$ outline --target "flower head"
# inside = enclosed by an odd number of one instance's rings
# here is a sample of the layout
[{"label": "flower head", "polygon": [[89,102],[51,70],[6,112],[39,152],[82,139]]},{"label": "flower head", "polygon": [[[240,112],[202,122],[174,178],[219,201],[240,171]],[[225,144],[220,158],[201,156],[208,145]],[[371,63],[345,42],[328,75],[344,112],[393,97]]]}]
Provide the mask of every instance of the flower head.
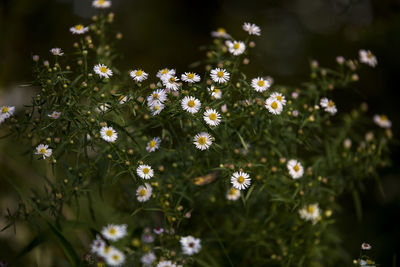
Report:
[{"label": "flower head", "polygon": [[40,144],[36,147],[36,152],[34,153],[43,157],[43,159],[44,159],[51,156],[52,154],[52,149],[47,147],[49,146],[48,145]]},{"label": "flower head", "polygon": [[261,31],[260,27],[255,24],[248,23],[244,23],[243,26],[243,30],[245,30],[250,35],[255,35],[259,36],[261,35]]},{"label": "flower head", "polygon": [[120,225],[110,224],[102,228],[101,234],[108,240],[112,241],[116,241],[126,236],[127,234],[127,226],[126,224]]},{"label": "flower head", "polygon": [[137,82],[141,82],[147,79],[148,75],[147,73],[140,69],[136,69],[138,70],[134,70],[130,72],[130,74],[131,78],[135,80]]},{"label": "flower head", "polygon": [[283,110],[283,106],[282,103],[275,98],[274,97],[270,97],[266,100],[265,105],[266,109],[267,108],[269,112],[275,115],[279,115],[282,111]]},{"label": "flower head", "polygon": [[61,112],[54,111],[50,114],[48,114],[48,117],[55,119],[58,119],[60,117],[61,113]]},{"label": "flower head", "polygon": [[255,91],[259,92],[263,92],[267,90],[271,85],[269,81],[264,79],[260,77],[259,77],[252,79],[251,85],[254,89]]},{"label": "flower head", "polygon": [[214,109],[209,109],[204,112],[203,117],[206,123],[211,126],[216,126],[220,123],[221,119],[221,117],[219,113]]},{"label": "flower head", "polygon": [[92,6],[96,8],[109,8],[111,5],[111,1],[105,0],[96,0],[92,2]]},{"label": "flower head", "polygon": [[153,177],[154,176],[154,172],[150,165],[142,165],[144,164],[140,165],[139,166],[136,171],[139,176],[144,179],[149,179]]},{"label": "flower head", "polygon": [[334,115],[337,111],[337,109],[335,103],[327,98],[323,98],[320,100],[320,104],[324,109],[324,110],[332,115]]},{"label": "flower head", "polygon": [[120,105],[122,105],[126,103],[131,100],[131,96],[127,95],[120,95],[118,99]]},{"label": "flower head", "polygon": [[165,76],[161,78],[163,84],[166,88],[171,90],[176,91],[178,90],[180,84],[178,83],[179,79],[178,77],[174,76]]},{"label": "flower head", "polygon": [[70,31],[74,34],[83,34],[90,30],[89,29],[88,27],[85,27],[81,24],[77,24],[79,25],[76,25],[70,28]]},{"label": "flower head", "polygon": [[112,247],[108,254],[105,258],[107,265],[114,266],[121,266],[125,261],[125,256],[122,252],[117,249]]},{"label": "flower head", "polygon": [[212,70],[210,75],[213,81],[219,83],[226,83],[230,78],[230,74],[224,69],[217,68]]},{"label": "flower head", "polygon": [[146,183],[144,184],[146,185],[142,185],[138,187],[136,191],[137,199],[140,202],[145,202],[149,200],[152,194],[152,188],[150,184]]},{"label": "flower head", "polygon": [[228,40],[227,42],[226,40],[227,47],[228,45],[229,52],[235,56],[237,56],[243,54],[246,48],[244,42],[240,41],[233,41],[233,42]]},{"label": "flower head", "polygon": [[176,264],[170,261],[160,261],[157,265],[156,267],[177,267]]},{"label": "flower head", "polygon": [[175,69],[171,69],[166,68],[159,70],[157,73],[156,77],[157,77],[162,80],[162,79],[167,77],[174,76],[176,73]]},{"label": "flower head", "polygon": [[361,249],[364,250],[371,250],[372,246],[370,244],[366,243],[362,243],[361,245]]},{"label": "flower head", "polygon": [[211,85],[211,86],[207,88],[208,91],[214,99],[220,99],[222,96],[222,91],[214,86],[215,85]]},{"label": "flower head", "polygon": [[91,252],[96,254],[99,255],[103,252],[106,245],[106,242],[102,239],[100,235],[96,235],[96,239],[92,241],[92,242],[90,246],[91,250]]},{"label": "flower head", "polygon": [[372,52],[368,50],[360,50],[359,53],[359,58],[360,62],[368,65],[372,67],[375,67],[377,64],[378,63],[376,58],[374,54],[372,54]]},{"label": "flower head", "polygon": [[115,142],[118,137],[118,135],[116,131],[111,127],[107,127],[105,126],[101,128],[100,133],[102,139],[108,142]]},{"label": "flower head", "polygon": [[153,152],[157,150],[158,149],[161,142],[161,138],[159,137],[154,137],[154,138],[150,140],[147,144],[146,149],[149,152]]},{"label": "flower head", "polygon": [[182,109],[192,114],[194,114],[198,112],[200,110],[201,104],[200,100],[199,100],[192,96],[187,96],[183,98],[181,102]]},{"label": "flower head", "polygon": [[290,159],[287,164],[287,168],[291,177],[294,179],[297,179],[302,177],[304,173],[304,169],[300,162],[294,159]]},{"label": "flower head", "polygon": [[152,265],[152,264],[156,259],[156,255],[152,252],[151,251],[145,254],[141,257],[141,260],[140,260],[143,265]]},{"label": "flower head", "polygon": [[219,38],[221,38],[228,39],[232,37],[226,32],[227,31],[223,28],[219,28],[215,31],[212,31],[211,34],[212,37]]},{"label": "flower head", "polygon": [[198,254],[201,248],[201,240],[197,238],[195,238],[191,236],[187,236],[185,237],[181,237],[180,239],[180,243],[182,247],[183,253],[184,254],[189,255]]},{"label": "flower head", "polygon": [[300,208],[299,212],[300,216],[303,220],[310,221],[314,224],[316,224],[318,221],[320,217],[320,210],[317,202],[314,204],[305,205],[301,210]]},{"label": "flower head", "polygon": [[185,73],[181,75],[181,80],[185,82],[191,83],[195,83],[200,81],[200,76],[198,74],[191,72],[185,72]]},{"label": "flower head", "polygon": [[161,112],[165,107],[165,106],[162,102],[158,101],[153,101],[151,105],[149,106],[153,116],[160,114]]},{"label": "flower head", "polygon": [[232,183],[234,188],[240,190],[246,189],[246,188],[250,186],[251,182],[251,179],[249,174],[239,171],[241,172],[236,172],[232,174],[231,179],[231,183]]},{"label": "flower head", "polygon": [[382,128],[391,128],[392,124],[390,120],[388,119],[386,115],[374,115],[373,120],[376,124]]},{"label": "flower head", "polygon": [[61,49],[62,48],[53,48],[51,49],[50,50],[50,51],[53,55],[58,56],[62,56],[64,54]]},{"label": "flower head", "polygon": [[113,74],[112,70],[107,67],[106,65],[102,64],[98,64],[94,66],[94,72],[100,76],[101,77],[107,78],[107,79],[113,75]]},{"label": "flower head", "polygon": [[197,149],[201,150],[205,150],[209,148],[212,144],[212,136],[209,134],[205,132],[202,132],[198,134],[193,138],[193,142]]},{"label": "flower head", "polygon": [[241,191],[240,190],[235,188],[236,187],[233,187],[229,189],[226,195],[226,198],[231,201],[235,201],[239,199],[241,195]]},{"label": "flower head", "polygon": [[1,107],[0,108],[0,119],[3,118],[3,119],[7,119],[11,117],[14,113],[15,111],[15,107],[13,106],[3,106]]},{"label": "flower head", "polygon": [[281,93],[275,92],[271,94],[270,98],[274,99],[281,103],[283,107],[284,106],[286,105],[286,101],[285,96],[284,97]]}]

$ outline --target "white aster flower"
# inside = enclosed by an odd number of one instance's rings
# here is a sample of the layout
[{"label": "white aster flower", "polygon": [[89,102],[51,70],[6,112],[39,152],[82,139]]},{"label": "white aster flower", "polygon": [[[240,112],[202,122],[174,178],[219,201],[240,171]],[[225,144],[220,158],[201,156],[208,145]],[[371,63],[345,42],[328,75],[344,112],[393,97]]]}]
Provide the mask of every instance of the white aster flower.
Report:
[{"label": "white aster flower", "polygon": [[151,166],[147,165],[140,165],[137,169],[136,171],[139,176],[144,179],[149,179],[153,177],[154,176],[154,172]]},{"label": "white aster flower", "polygon": [[203,117],[206,123],[211,126],[216,126],[220,123],[221,119],[221,117],[219,113],[214,109],[209,109],[205,111],[203,115],[204,115]]},{"label": "white aster flower", "polygon": [[145,254],[141,257],[141,263],[146,266],[147,265],[152,265],[152,264],[156,259],[156,255],[152,252],[151,251]]},{"label": "white aster flower", "polygon": [[3,106],[1,107],[0,108],[0,118],[7,119],[11,117],[14,113],[15,111],[15,107],[13,106]]},{"label": "white aster flower", "polygon": [[313,223],[311,224],[316,224],[320,218],[320,210],[317,203],[314,204],[305,205],[301,210],[300,208],[299,212],[300,216],[303,220],[310,221]]},{"label": "white aster flower", "polygon": [[96,8],[109,8],[111,5],[111,1],[105,0],[96,0],[92,2],[92,6]]},{"label": "white aster flower", "polygon": [[237,56],[243,54],[246,48],[244,42],[240,41],[233,41],[228,40],[227,42],[226,40],[226,45],[228,46],[229,52],[235,56]]},{"label": "white aster flower", "polygon": [[118,133],[111,127],[107,127],[105,126],[101,128],[100,133],[102,139],[108,142],[115,142],[118,137]]},{"label": "white aster flower", "polygon": [[205,150],[209,148],[212,144],[212,136],[209,134],[205,132],[202,132],[198,134],[193,138],[193,142],[198,150]]},{"label": "white aster flower", "polygon": [[181,75],[181,80],[189,83],[195,83],[200,81],[200,76],[198,74],[191,72],[185,72],[185,73]]},{"label": "white aster flower", "polygon": [[165,101],[166,101],[167,97],[166,93],[164,89],[158,89],[154,91],[147,97],[147,102],[150,107],[154,101],[158,101],[162,103]]},{"label": "white aster flower", "polygon": [[164,69],[159,70],[157,73],[156,77],[157,77],[162,80],[163,78],[168,77],[174,76],[176,73],[177,72],[173,69],[164,68]]},{"label": "white aster flower", "polygon": [[245,30],[250,35],[255,35],[259,36],[261,35],[261,31],[260,27],[255,24],[248,23],[244,23],[243,26],[243,30]]},{"label": "white aster flower", "polygon": [[157,150],[158,149],[161,142],[161,138],[159,137],[154,137],[154,138],[150,140],[147,144],[146,149],[149,152],[153,152]]},{"label": "white aster flower", "polygon": [[40,144],[36,147],[36,151],[35,154],[42,156],[44,160],[46,157],[50,157],[52,154],[52,149],[47,147],[49,146],[48,145]]},{"label": "white aster flower", "polygon": [[159,101],[153,101],[153,102],[150,106],[150,110],[152,111],[152,115],[155,116],[161,113],[161,112],[165,107],[165,105]]},{"label": "white aster flower", "polygon": [[211,34],[212,37],[219,38],[223,38],[228,39],[232,37],[226,32],[227,31],[223,28],[219,28],[215,31],[212,31]]},{"label": "white aster flower", "polygon": [[102,239],[100,235],[96,235],[96,239],[92,241],[91,246],[90,244],[90,249],[92,253],[99,255],[104,251],[106,244],[104,240]]},{"label": "white aster flower", "polygon": [[166,76],[161,79],[163,83],[164,86],[168,89],[175,91],[177,91],[179,87],[179,82],[178,84],[179,78],[175,76]]},{"label": "white aster flower", "polygon": [[192,236],[185,236],[187,237],[182,237],[180,238],[180,242],[183,252],[183,254],[188,255],[198,254],[201,248],[201,240]]},{"label": "white aster flower", "polygon": [[337,109],[335,103],[327,98],[323,98],[320,100],[320,104],[324,109],[324,110],[332,115],[334,115],[337,111]]},{"label": "white aster flower", "polygon": [[255,91],[259,92],[263,92],[267,90],[271,85],[269,81],[264,79],[260,77],[259,77],[252,79],[251,85],[254,89]]},{"label": "white aster flower", "polygon": [[304,172],[304,169],[300,162],[294,159],[290,160],[289,160],[287,164],[287,168],[291,177],[294,179],[297,179],[303,176]]},{"label": "white aster flower", "polygon": [[217,68],[212,70],[210,75],[213,81],[219,83],[226,83],[230,78],[230,74],[224,69]]},{"label": "white aster flower", "polygon": [[137,190],[136,189],[137,200],[140,202],[145,202],[149,200],[152,194],[152,188],[150,184],[146,183],[143,185],[139,186]]},{"label": "white aster flower", "polygon": [[214,99],[220,99],[222,96],[222,92],[219,88],[218,90],[214,85],[211,85],[211,86],[207,88],[209,92]]},{"label": "white aster flower", "polygon": [[135,81],[140,82],[141,82],[147,79],[148,75],[147,73],[140,69],[136,69],[138,70],[134,70],[130,72],[131,79],[132,77]]},{"label": "white aster flower", "polygon": [[270,97],[266,100],[265,107],[267,108],[269,112],[273,114],[278,115],[282,112],[283,108],[283,106],[281,102],[272,97]]},{"label": "white aster flower", "polygon": [[109,108],[110,110],[111,105],[107,103],[104,103],[102,104],[94,110],[97,110],[95,111],[99,113],[102,112],[106,112]]},{"label": "white aster flower", "polygon": [[281,93],[275,92],[271,94],[270,98],[272,98],[278,101],[284,106],[286,105],[286,101],[285,96],[284,97]]},{"label": "white aster flower", "polygon": [[246,189],[246,188],[250,186],[251,182],[251,178],[250,178],[249,174],[239,171],[241,172],[235,172],[231,177],[231,182],[234,188],[240,190]]},{"label": "white aster flower", "polygon": [[107,265],[114,266],[121,266],[125,261],[125,256],[122,252],[117,249],[112,247],[109,252],[106,258],[105,258]]},{"label": "white aster flower", "polygon": [[386,115],[374,115],[373,120],[376,124],[382,128],[391,128],[392,124],[390,120],[388,119]]},{"label": "white aster flower", "polygon": [[201,104],[200,100],[199,100],[194,97],[190,96],[185,96],[181,101],[181,105],[183,109],[184,110],[192,114],[194,114],[198,112],[201,106]]},{"label": "white aster flower", "polygon": [[373,55],[371,51],[367,50],[360,50],[359,53],[359,58],[360,62],[361,62],[368,65],[372,67],[375,67],[377,64],[378,63],[376,58],[375,55]]},{"label": "white aster flower", "polygon": [[376,265],[374,261],[369,259],[359,259],[359,262],[360,266],[371,267],[376,267]]},{"label": "white aster flower", "polygon": [[61,56],[65,53],[63,52],[62,52],[61,48],[52,48],[50,51],[53,55],[57,56]]},{"label": "white aster flower", "polygon": [[127,95],[120,95],[120,97],[118,99],[120,105],[122,105],[126,103],[132,99],[131,96]]},{"label": "white aster flower", "polygon": [[61,112],[54,111],[50,114],[48,114],[48,117],[50,117],[54,119],[58,119],[60,117],[61,113]]},{"label": "white aster flower", "polygon": [[127,226],[126,224],[120,225],[110,224],[102,228],[101,234],[108,240],[112,241],[116,241],[126,236],[127,234]]},{"label": "white aster flower", "polygon": [[94,72],[100,76],[100,77],[104,77],[108,79],[108,78],[112,76],[113,74],[112,70],[107,67],[106,65],[102,64],[98,64],[94,66]]},{"label": "white aster flower", "polygon": [[156,267],[177,267],[176,264],[170,261],[160,261],[157,265]]},{"label": "white aster flower", "polygon": [[79,25],[76,25],[70,28],[70,31],[74,34],[83,34],[90,30],[89,29],[88,27],[85,27],[81,24],[77,24]]},{"label": "white aster flower", "polygon": [[226,195],[226,198],[231,201],[235,201],[239,199],[241,195],[241,191],[233,187],[229,189]]}]

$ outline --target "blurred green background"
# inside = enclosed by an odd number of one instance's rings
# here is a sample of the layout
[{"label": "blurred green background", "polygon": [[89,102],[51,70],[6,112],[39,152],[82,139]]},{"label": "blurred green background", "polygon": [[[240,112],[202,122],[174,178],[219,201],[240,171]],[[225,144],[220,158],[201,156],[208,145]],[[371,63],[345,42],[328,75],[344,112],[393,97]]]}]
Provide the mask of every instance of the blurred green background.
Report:
[{"label": "blurred green background", "polygon": [[[246,38],[241,28],[242,22],[254,22],[262,28],[262,36],[256,39],[256,47],[252,52],[251,62],[246,71],[253,75],[271,75],[278,84],[297,85],[309,78],[309,59],[317,59],[322,66],[334,67],[336,56],[341,55],[347,58],[356,58],[361,47],[375,52],[379,63],[375,69],[368,68],[359,73],[361,81],[357,83],[358,93],[334,92],[339,109],[347,110],[363,101],[369,102],[370,114],[386,113],[392,121],[394,136],[398,137],[400,121],[398,108],[400,67],[400,0],[278,0],[237,1],[219,0],[188,1],[182,0],[158,1],[113,0],[112,10],[116,15],[114,29],[122,33],[124,37],[119,45],[121,57],[116,63],[121,70],[139,67],[154,75],[159,68],[174,67],[180,73],[188,70],[189,64],[203,58],[204,54],[199,47],[212,41],[209,33],[219,27],[223,27],[237,39]],[[49,48],[60,47],[66,52],[72,51],[73,38],[68,28],[79,23],[87,24],[95,13],[89,0],[1,0],[0,5],[0,105],[5,104],[20,106],[29,101],[29,97],[34,94],[34,89],[22,88],[18,85],[29,83],[31,76],[32,54],[39,54],[42,60],[50,57]],[[345,250],[350,260],[358,256],[360,243],[371,242],[377,262],[384,266],[394,266],[395,255],[400,249],[399,215],[400,211],[400,150],[398,146],[393,146],[393,166],[382,171],[382,185],[385,195],[381,194],[376,183],[372,181],[368,184],[362,200],[364,211],[362,223],[357,221],[351,195],[345,195],[339,200],[345,207],[338,220]],[[18,179],[24,179],[24,171],[31,169],[30,162],[17,163],[21,156],[6,150],[9,141],[0,140],[0,177],[10,173]],[[13,236],[12,230],[0,233],[0,259],[9,259],[21,245]],[[5,180],[0,179],[0,210],[3,216],[7,207],[15,207],[13,200],[15,194]],[[28,240],[23,234],[20,243],[25,244]],[[4,224],[4,218],[0,218],[0,229]]]}]

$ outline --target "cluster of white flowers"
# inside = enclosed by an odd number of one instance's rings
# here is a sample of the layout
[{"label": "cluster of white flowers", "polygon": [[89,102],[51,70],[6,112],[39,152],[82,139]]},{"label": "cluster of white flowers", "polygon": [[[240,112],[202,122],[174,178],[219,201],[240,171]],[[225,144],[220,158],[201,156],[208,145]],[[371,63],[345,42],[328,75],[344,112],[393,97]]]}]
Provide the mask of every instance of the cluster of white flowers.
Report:
[{"label": "cluster of white flowers", "polygon": [[265,106],[269,112],[275,115],[280,115],[283,110],[283,108],[286,104],[286,100],[284,96],[280,93],[276,92],[274,92],[267,98],[265,102]]}]

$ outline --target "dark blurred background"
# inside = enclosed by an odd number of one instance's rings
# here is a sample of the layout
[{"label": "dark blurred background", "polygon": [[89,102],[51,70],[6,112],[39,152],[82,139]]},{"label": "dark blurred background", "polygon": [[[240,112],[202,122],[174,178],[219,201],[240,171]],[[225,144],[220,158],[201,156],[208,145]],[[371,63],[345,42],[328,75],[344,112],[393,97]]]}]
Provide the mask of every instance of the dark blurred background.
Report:
[{"label": "dark blurred background", "polygon": [[[359,92],[356,98],[337,96],[340,109],[347,109],[364,101],[369,102],[370,113],[386,113],[392,121],[394,136],[398,137],[400,121],[398,114],[400,57],[400,0],[266,0],[246,1],[210,0],[194,1],[180,0],[158,1],[114,0],[111,10],[116,14],[114,28],[125,35],[119,46],[122,57],[116,63],[121,70],[140,67],[154,75],[157,70],[163,67],[175,67],[179,73],[188,70],[188,64],[203,58],[204,54],[198,47],[211,42],[210,32],[222,26],[238,40],[247,37],[241,28],[243,22],[254,22],[262,28],[262,36],[256,39],[256,47],[252,51],[251,63],[246,72],[255,75],[271,75],[278,84],[298,85],[309,78],[309,59],[317,59],[322,66],[335,67],[335,56],[341,55],[347,58],[356,58],[360,48],[370,49],[378,57],[378,65],[375,69],[367,68],[359,73],[360,81],[357,85]],[[0,105],[5,104],[20,106],[28,101],[32,91],[18,86],[31,80],[32,54],[40,54],[41,60],[50,57],[48,50],[53,47],[60,47],[66,52],[72,51],[73,37],[68,28],[79,23],[88,24],[95,13],[89,0],[0,0]],[[361,242],[371,242],[376,260],[383,266],[394,266],[395,253],[400,251],[400,222],[398,218],[400,213],[400,149],[395,145],[392,152],[393,166],[382,171],[382,184],[385,195],[380,194],[377,185],[373,180],[368,184],[362,200],[364,211],[363,222],[357,221],[351,195],[345,195],[339,200],[345,207],[338,220],[345,250],[350,258],[357,258]],[[7,184],[0,192],[1,209],[4,209],[6,196],[11,194]],[[0,240],[11,236],[3,236],[0,232]]]}]

